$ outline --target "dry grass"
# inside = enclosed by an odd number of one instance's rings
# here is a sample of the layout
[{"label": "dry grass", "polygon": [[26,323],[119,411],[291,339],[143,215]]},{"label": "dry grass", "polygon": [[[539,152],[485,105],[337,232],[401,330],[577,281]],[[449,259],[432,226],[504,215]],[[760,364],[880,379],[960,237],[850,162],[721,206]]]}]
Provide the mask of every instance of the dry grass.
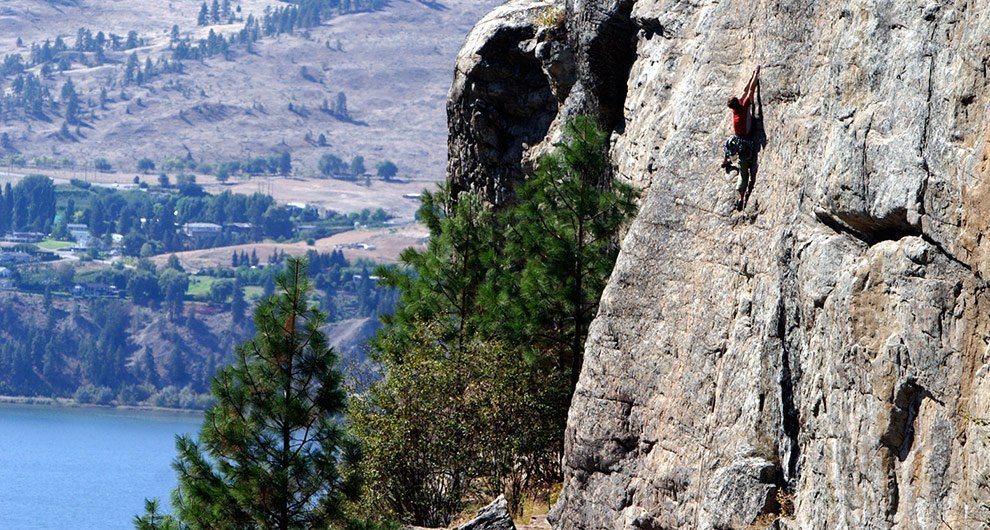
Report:
[{"label": "dry grass", "polygon": [[[353,230],[318,240],[311,246],[304,242],[288,243],[263,242],[175,253],[186,270],[196,271],[212,267],[229,267],[233,252],[257,253],[261,263],[266,263],[269,257],[277,250],[293,256],[303,255],[309,250],[328,252],[338,249],[338,245],[345,245],[363,243],[375,246],[374,250],[366,250],[355,248],[342,248],[345,257],[352,261],[361,258],[368,259],[380,263],[393,263],[397,261],[400,253],[408,247],[423,248],[428,232],[421,224],[411,224],[400,227],[371,230]],[[151,259],[158,265],[164,265],[170,254],[162,254]]]},{"label": "dry grass", "polygon": [[776,494],[776,499],[778,507],[777,513],[764,513],[757,517],[751,524],[746,527],[746,530],[764,530],[771,527],[777,521],[788,517],[792,517],[794,513],[794,495],[785,491],[783,488],[778,488]]},{"label": "dry grass", "polygon": [[535,19],[535,23],[538,27],[550,29],[562,27],[566,21],[566,12],[564,7],[560,6],[549,6],[538,13]]}]

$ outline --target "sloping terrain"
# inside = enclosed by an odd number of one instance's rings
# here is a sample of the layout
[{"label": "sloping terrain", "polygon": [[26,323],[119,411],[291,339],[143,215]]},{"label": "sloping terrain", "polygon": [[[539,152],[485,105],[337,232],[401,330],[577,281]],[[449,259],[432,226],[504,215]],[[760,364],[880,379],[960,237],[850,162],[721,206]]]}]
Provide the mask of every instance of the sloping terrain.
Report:
[{"label": "sloping terrain", "polygon": [[[203,27],[195,25],[200,2],[188,0],[129,2],[86,0],[43,1],[13,0],[0,5],[0,54],[19,53],[28,58],[30,45],[60,36],[72,47],[78,27],[124,36],[133,29],[145,42],[135,50],[106,52],[109,64],[90,68],[74,61],[69,71],[52,73],[44,82],[56,97],[66,80],[72,79],[81,101],[83,124],[61,135],[64,108],[45,112],[45,119],[18,119],[0,122],[0,131],[11,135],[12,150],[29,159],[47,156],[60,161],[68,157],[82,175],[100,156],[107,159],[125,183],[134,175],[137,160],[148,156],[159,165],[169,157],[213,164],[291,152],[296,176],[316,175],[318,158],[328,152],[347,160],[362,155],[370,172],[380,160],[390,159],[400,167],[400,177],[434,181],[443,176],[445,128],[443,110],[454,55],[472,24],[497,1],[449,0],[441,3],[393,0],[381,11],[338,16],[313,29],[264,38],[248,49],[232,45],[229,60],[220,56],[183,62],[184,72],[159,74],[140,86],[122,84],[124,65],[130,52],[137,53],[141,66],[149,59],[171,58],[171,25],[178,24],[182,38],[204,39],[211,29],[229,36],[243,27],[243,22]],[[265,9],[289,5],[283,2],[248,0],[233,3],[241,18],[262,16]],[[349,121],[320,110],[325,98],[332,103],[340,92],[346,93]],[[106,88],[109,100],[103,108],[99,107],[99,89]],[[326,136],[326,146],[318,145],[319,134]]]}]

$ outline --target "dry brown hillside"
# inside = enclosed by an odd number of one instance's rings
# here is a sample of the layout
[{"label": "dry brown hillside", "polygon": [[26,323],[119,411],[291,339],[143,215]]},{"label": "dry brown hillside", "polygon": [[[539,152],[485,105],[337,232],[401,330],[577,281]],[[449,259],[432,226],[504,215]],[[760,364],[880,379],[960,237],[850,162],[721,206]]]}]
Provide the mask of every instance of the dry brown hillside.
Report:
[{"label": "dry brown hillside", "polygon": [[[314,29],[264,38],[249,51],[235,46],[229,60],[217,56],[200,61],[184,60],[184,73],[161,74],[142,86],[122,86],[123,67],[129,52],[106,52],[111,64],[91,68],[74,63],[69,71],[53,73],[44,81],[57,99],[65,80],[72,79],[82,102],[85,123],[67,137],[60,133],[62,110],[47,112],[48,120],[0,120],[0,131],[10,134],[14,149],[29,159],[42,156],[73,159],[79,172],[102,156],[129,179],[135,174],[136,161],[145,156],[159,163],[169,157],[193,157],[197,162],[216,163],[291,151],[296,176],[312,176],[322,153],[331,152],[347,160],[362,154],[370,171],[382,158],[396,161],[403,177],[432,182],[442,177],[446,146],[444,105],[455,55],[471,25],[498,1],[492,0],[445,0],[438,2],[391,0],[382,11],[339,16]],[[28,58],[31,44],[60,36],[71,46],[80,27],[122,35],[133,29],[148,42],[136,50],[142,65],[147,58],[171,57],[169,30],[177,23],[183,37],[204,38],[211,29],[229,35],[243,27],[243,23],[197,27],[196,18],[200,2],[191,0],[117,2],[90,0],[11,0],[0,4],[0,55],[17,52]],[[345,92],[352,121],[342,121],[319,109],[325,97],[331,100],[340,92]],[[241,17],[261,15],[266,8],[289,4],[262,0],[240,0]],[[110,100],[103,110],[98,102],[100,87],[106,87]],[[325,133],[328,145],[322,148],[315,139]],[[2,82],[9,89],[11,78]]]}]

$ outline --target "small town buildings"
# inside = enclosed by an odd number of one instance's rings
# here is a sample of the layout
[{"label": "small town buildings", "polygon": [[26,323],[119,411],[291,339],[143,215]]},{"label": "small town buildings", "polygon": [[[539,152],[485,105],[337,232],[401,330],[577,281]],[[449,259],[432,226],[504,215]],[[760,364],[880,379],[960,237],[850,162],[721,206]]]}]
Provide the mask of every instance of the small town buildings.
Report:
[{"label": "small town buildings", "polygon": [[220,225],[212,223],[207,223],[195,222],[193,223],[186,223],[183,227],[183,231],[185,235],[199,242],[211,241],[223,232],[223,227]]},{"label": "small town buildings", "polygon": [[15,243],[37,243],[43,241],[45,236],[43,233],[35,232],[13,232],[3,237],[4,241]]}]

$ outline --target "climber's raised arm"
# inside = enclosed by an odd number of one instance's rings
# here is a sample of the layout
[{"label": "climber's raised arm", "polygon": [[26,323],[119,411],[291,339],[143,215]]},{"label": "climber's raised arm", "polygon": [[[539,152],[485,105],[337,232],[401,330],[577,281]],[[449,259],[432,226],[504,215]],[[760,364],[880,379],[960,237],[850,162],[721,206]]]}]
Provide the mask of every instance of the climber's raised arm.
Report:
[{"label": "climber's raised arm", "polygon": [[745,104],[752,101],[757,86],[759,81],[760,66],[758,66],[754,71],[751,77],[744,90],[742,100]]}]

